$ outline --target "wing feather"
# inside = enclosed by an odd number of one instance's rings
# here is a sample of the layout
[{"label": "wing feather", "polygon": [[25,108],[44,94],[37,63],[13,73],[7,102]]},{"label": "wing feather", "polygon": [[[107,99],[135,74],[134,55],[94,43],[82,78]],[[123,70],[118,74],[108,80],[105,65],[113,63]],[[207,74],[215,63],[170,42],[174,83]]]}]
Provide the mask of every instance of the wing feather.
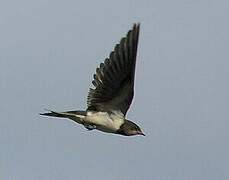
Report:
[{"label": "wing feather", "polygon": [[94,75],[94,79],[92,82],[95,88],[94,89],[90,88],[89,91],[87,100],[88,110],[106,111],[119,110],[125,115],[129,108],[131,104],[134,94],[134,83],[135,69],[137,50],[139,33],[140,25],[138,24],[134,24],[133,28],[128,32],[126,36],[121,39],[120,43],[115,46],[114,50],[110,53],[109,58],[105,59],[104,63],[101,63],[99,67],[96,69],[96,73]]}]

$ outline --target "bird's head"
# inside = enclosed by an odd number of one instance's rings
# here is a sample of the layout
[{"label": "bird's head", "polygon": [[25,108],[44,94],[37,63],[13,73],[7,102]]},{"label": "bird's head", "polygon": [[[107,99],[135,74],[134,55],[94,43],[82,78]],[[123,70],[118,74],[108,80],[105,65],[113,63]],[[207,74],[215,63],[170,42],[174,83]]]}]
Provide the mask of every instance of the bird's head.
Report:
[{"label": "bird's head", "polygon": [[121,124],[119,131],[118,129],[118,134],[124,135],[126,136],[141,135],[145,136],[145,135],[142,131],[139,126],[131,121],[127,120],[126,119],[122,125]]}]

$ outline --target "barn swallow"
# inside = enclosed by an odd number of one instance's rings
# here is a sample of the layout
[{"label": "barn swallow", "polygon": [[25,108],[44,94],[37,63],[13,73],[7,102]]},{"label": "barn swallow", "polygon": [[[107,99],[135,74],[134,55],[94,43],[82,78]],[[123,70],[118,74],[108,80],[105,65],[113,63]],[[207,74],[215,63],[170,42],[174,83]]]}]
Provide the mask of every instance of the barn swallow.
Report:
[{"label": "barn swallow", "polygon": [[111,133],[118,134],[126,136],[141,135],[145,136],[141,129],[138,125],[131,121],[126,119],[126,114],[131,104],[134,94],[134,85],[137,51],[140,27],[140,24],[134,24],[132,29],[128,31],[127,35],[121,39],[119,43],[115,46],[114,50],[110,53],[109,58],[106,58],[104,62],[100,64],[96,71],[92,83],[94,87],[89,89],[89,92],[87,98],[87,107],[86,111],[72,111],[60,112],[50,111],[46,113],[41,113],[40,115],[56,117],[61,118],[67,118],[75,122],[83,125],[86,129],[91,130],[96,129],[107,133]]}]

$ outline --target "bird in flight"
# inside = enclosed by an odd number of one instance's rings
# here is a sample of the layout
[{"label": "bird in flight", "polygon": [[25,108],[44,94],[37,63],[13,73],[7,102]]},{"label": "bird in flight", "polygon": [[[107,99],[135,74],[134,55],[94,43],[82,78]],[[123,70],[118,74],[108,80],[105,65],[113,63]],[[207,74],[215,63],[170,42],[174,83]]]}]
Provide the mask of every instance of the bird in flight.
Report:
[{"label": "bird in flight", "polygon": [[86,111],[75,111],[57,112],[48,110],[49,112],[45,113],[41,113],[40,115],[56,117],[61,118],[67,118],[77,123],[82,124],[86,129],[91,130],[96,129],[107,133],[111,133],[118,134],[126,136],[139,135],[145,135],[139,126],[133,122],[125,118],[127,112],[131,104],[134,94],[134,83],[136,60],[138,43],[140,27],[140,24],[134,24],[132,29],[128,32],[126,36],[121,39],[120,43],[115,46],[114,50],[110,53],[109,58],[106,58],[104,62],[100,64],[96,71],[92,83],[94,86],[94,88],[90,88],[87,98],[87,107]]}]

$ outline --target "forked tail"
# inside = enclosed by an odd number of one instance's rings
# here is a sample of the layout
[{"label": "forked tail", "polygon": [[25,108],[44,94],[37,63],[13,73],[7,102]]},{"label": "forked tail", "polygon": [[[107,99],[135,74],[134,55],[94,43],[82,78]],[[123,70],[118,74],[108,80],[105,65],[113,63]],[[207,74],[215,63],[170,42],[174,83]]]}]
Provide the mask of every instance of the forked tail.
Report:
[{"label": "forked tail", "polygon": [[57,117],[62,118],[68,118],[76,122],[81,123],[82,123],[82,119],[86,116],[86,111],[71,111],[61,112],[57,112],[49,110],[46,110],[50,112],[45,113],[40,113],[40,115],[45,116]]}]

